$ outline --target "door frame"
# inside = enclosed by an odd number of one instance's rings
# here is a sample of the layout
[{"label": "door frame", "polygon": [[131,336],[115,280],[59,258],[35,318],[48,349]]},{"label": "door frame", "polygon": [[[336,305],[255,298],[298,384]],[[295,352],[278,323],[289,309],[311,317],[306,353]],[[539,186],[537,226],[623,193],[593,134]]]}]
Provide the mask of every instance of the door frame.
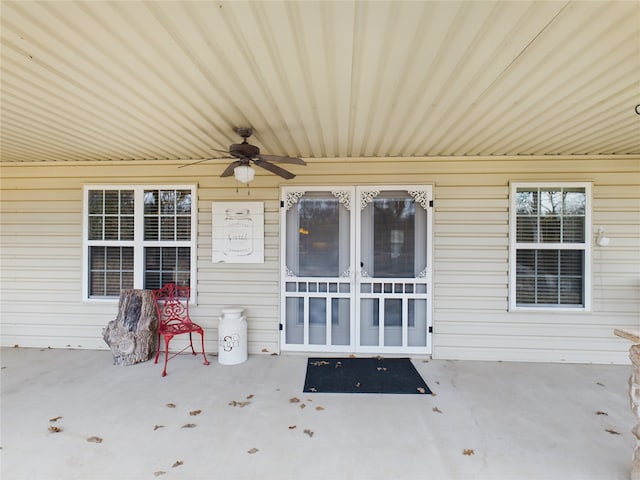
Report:
[{"label": "door frame", "polygon": [[[400,184],[396,185],[335,185],[287,186],[281,187],[280,204],[280,323],[280,351],[354,353],[403,354],[432,354],[433,344],[433,332],[432,328],[433,314],[433,184],[414,185]],[[364,206],[362,202],[371,201],[380,191],[395,191],[408,192],[426,212],[426,268],[419,276],[421,282],[426,284],[426,291],[420,298],[426,300],[426,345],[418,347],[400,346],[361,346],[359,337],[360,325],[360,281],[363,277],[363,272],[356,257],[361,247],[361,213]],[[306,343],[286,344],[286,283],[296,278],[288,269],[286,263],[287,212],[305,193],[314,192],[330,192],[342,203],[346,205],[350,212],[350,239],[349,253],[350,265],[348,271],[338,281],[348,281],[352,287],[348,297],[351,301],[349,318],[350,326],[350,345],[317,345]],[[393,278],[385,279],[393,283]],[[369,192],[364,197],[362,192]]]}]

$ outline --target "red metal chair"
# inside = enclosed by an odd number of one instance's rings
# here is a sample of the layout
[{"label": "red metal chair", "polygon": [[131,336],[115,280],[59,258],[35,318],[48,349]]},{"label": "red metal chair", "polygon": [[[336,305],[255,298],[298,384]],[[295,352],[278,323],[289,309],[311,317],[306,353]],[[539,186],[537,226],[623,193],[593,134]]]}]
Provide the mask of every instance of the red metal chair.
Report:
[{"label": "red metal chair", "polygon": [[[210,364],[207,358],[204,349],[204,332],[202,327],[192,322],[189,315],[188,307],[190,295],[190,287],[170,283],[157,290],[153,290],[153,294],[157,310],[159,322],[158,333],[158,346],[155,358],[155,363],[157,364],[161,348],[160,336],[164,337],[165,353],[165,358],[162,376],[166,376],[167,363],[169,359],[179,354],[190,346],[193,354],[196,355],[193,345],[192,334],[194,332],[201,334],[202,351],[205,366]],[[189,333],[190,345],[180,351],[169,357],[169,343],[174,336]]]}]

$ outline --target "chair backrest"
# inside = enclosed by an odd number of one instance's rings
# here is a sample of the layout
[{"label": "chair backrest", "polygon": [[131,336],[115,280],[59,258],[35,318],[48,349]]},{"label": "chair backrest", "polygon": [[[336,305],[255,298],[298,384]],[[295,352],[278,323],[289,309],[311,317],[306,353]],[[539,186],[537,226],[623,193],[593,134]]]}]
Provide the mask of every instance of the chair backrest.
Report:
[{"label": "chair backrest", "polygon": [[192,323],[189,314],[188,306],[190,295],[190,287],[177,285],[173,283],[165,284],[161,289],[153,290],[153,294],[155,301],[161,328],[167,325],[182,323]]}]

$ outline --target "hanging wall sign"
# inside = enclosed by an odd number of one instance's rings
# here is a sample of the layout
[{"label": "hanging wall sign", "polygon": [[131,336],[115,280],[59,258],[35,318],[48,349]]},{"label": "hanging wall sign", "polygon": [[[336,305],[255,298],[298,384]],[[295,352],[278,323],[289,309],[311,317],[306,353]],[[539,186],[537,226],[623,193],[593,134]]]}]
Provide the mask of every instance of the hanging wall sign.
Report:
[{"label": "hanging wall sign", "polygon": [[212,263],[264,263],[264,204],[260,202],[213,202],[212,207]]}]

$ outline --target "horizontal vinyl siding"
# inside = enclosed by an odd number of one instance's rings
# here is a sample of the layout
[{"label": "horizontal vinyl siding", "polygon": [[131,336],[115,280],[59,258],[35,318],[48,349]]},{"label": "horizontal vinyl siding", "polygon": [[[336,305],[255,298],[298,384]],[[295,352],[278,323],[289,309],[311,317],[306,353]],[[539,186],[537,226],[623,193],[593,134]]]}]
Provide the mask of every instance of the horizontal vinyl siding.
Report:
[{"label": "horizontal vinyl siding", "polygon": [[[533,159],[505,158],[460,159],[453,158],[335,159],[310,160],[287,185],[434,184],[434,322],[433,354],[435,358],[462,359],[628,363],[626,342],[613,336],[613,328],[640,325],[640,158],[557,159],[542,157]],[[177,163],[162,162],[2,165],[1,229],[0,233],[2,346],[107,348],[102,339],[102,329],[117,313],[117,301],[82,302],[82,187],[86,184],[198,184],[197,305],[192,308],[193,319],[204,326],[207,352],[217,352],[217,323],[222,307],[242,305],[249,320],[249,353],[279,353],[279,178],[260,172],[249,188],[218,177],[227,162],[214,161],[179,169]],[[593,307],[591,313],[508,312],[508,194],[511,181],[593,181],[593,231],[602,225],[612,244],[604,248],[593,245]],[[262,201],[265,205],[265,262],[261,264],[212,264],[211,259],[211,203],[215,201]]]}]

